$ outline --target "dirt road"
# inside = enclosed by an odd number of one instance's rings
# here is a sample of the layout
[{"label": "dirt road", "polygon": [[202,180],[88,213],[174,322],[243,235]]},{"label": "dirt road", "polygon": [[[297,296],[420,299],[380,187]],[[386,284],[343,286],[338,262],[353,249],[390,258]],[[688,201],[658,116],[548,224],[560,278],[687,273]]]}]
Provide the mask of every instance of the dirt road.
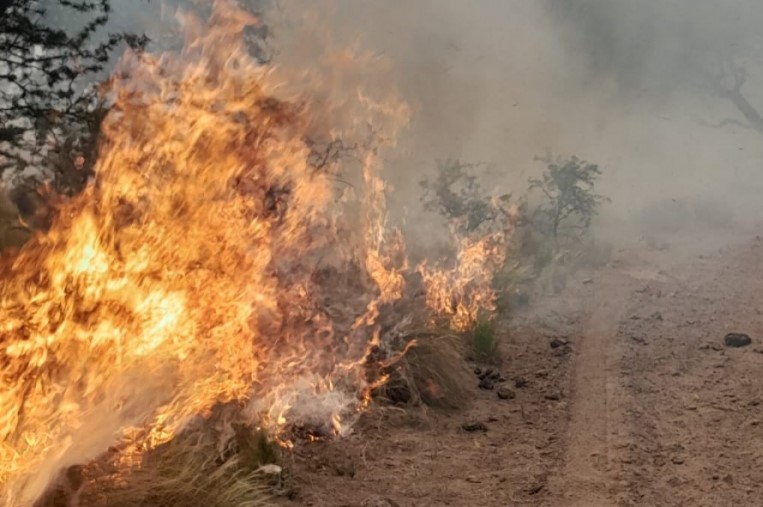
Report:
[{"label": "dirt road", "polygon": [[[451,413],[401,411],[387,408],[370,411],[347,440],[305,447],[289,458],[295,497],[282,505],[359,506],[370,497],[381,496],[404,506],[478,506],[535,505],[562,506],[718,506],[759,505],[763,487],[763,321],[757,302],[763,299],[763,285],[757,277],[763,272],[763,241],[747,238],[724,247],[698,248],[678,254],[671,250],[629,249],[616,254],[608,266],[575,276],[561,294],[547,297],[505,325],[502,370],[514,397],[503,401],[493,391],[470,386],[474,400],[468,409]],[[749,333],[754,343],[741,349],[724,347],[723,336],[731,331]],[[488,431],[466,432],[462,425],[471,422],[483,422]]]}]

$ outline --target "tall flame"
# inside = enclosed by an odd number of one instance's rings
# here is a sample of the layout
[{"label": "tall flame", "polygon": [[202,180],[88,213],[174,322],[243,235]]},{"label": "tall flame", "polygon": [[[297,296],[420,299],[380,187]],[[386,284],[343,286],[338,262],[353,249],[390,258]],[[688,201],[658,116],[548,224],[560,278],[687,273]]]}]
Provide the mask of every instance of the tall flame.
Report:
[{"label": "tall flame", "polygon": [[[137,453],[171,439],[194,415],[207,414],[217,403],[236,402],[276,431],[290,420],[318,417],[336,427],[363,402],[365,383],[362,367],[371,348],[381,339],[376,321],[381,307],[403,296],[405,263],[402,239],[385,226],[384,191],[375,149],[361,150],[359,192],[354,202],[337,189],[335,169],[314,167],[309,137],[317,128],[333,133],[334,125],[317,125],[310,101],[302,96],[278,101],[279,84],[270,69],[253,60],[242,43],[244,30],[259,20],[224,1],[217,1],[207,25],[183,18],[189,37],[181,54],[126,56],[113,80],[115,106],[103,125],[104,140],[93,183],[79,196],[61,205],[52,229],[29,242],[18,255],[0,262],[0,497],[7,506],[31,506],[61,469],[93,459],[115,443],[129,440]],[[337,265],[358,265],[360,282],[367,285],[361,296],[346,300],[341,319],[329,313],[321,301],[327,290],[314,276],[327,257]],[[429,280],[441,292],[452,280],[465,277],[473,282],[486,255],[485,242],[465,247],[462,260],[473,259],[447,276],[427,270]],[[407,118],[404,104],[376,101],[358,91],[354,96],[358,103],[400,127]],[[480,304],[490,303],[490,295],[476,298],[454,316],[454,326],[462,326]],[[458,285],[462,297],[467,287]]]},{"label": "tall flame", "polygon": [[[192,35],[181,55],[127,56],[114,83],[116,105],[103,126],[105,142],[96,171],[96,183],[61,208],[54,227],[1,267],[4,283],[0,291],[0,477],[6,505],[31,504],[59,469],[94,457],[135,428],[147,428],[136,445],[149,448],[172,437],[192,415],[207,413],[215,403],[254,398],[264,401],[272,424],[282,423],[291,406],[286,391],[327,389],[364,359],[368,340],[361,328],[374,325],[372,304],[360,317],[343,350],[335,351],[332,325],[310,301],[310,259],[335,238],[338,212],[331,174],[311,167],[305,109],[276,100],[268,70],[254,62],[241,43],[243,30],[258,20],[226,3],[218,2],[206,31],[189,17],[185,23]],[[382,258],[378,225],[370,224],[368,267],[372,279],[385,278],[380,299],[394,298],[400,290]],[[382,192],[369,154],[366,179],[377,206]],[[328,415],[335,421],[341,406]]]}]

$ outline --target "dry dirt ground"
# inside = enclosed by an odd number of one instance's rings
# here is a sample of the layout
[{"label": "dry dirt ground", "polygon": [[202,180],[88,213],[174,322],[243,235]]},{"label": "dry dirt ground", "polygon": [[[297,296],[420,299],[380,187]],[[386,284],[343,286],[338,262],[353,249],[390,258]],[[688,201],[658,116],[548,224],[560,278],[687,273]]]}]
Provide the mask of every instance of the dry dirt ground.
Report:
[{"label": "dry dirt ground", "polygon": [[[503,364],[499,367],[515,397],[500,400],[496,390],[479,390],[477,376],[468,388],[474,400],[464,410],[448,413],[376,407],[364,415],[352,435],[342,440],[302,446],[285,459],[294,498],[279,498],[278,505],[361,506],[370,497],[381,496],[401,506],[504,506],[519,505],[578,506],[729,506],[763,505],[763,319],[757,302],[763,299],[763,242],[751,233],[698,247],[696,237],[672,243],[643,244],[617,252],[607,266],[574,275],[560,294],[540,298],[501,327]],[[745,348],[727,348],[723,336],[732,331],[748,333],[754,341]],[[488,431],[464,431],[463,423],[483,422]],[[516,387],[517,376],[527,381],[525,387]]]}]

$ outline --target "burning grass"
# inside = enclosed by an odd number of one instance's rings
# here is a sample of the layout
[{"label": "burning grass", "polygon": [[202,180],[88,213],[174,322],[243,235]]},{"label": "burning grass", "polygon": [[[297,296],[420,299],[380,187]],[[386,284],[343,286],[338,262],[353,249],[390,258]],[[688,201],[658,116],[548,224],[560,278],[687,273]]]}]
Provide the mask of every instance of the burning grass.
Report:
[{"label": "burning grass", "polygon": [[[316,136],[368,137],[355,115],[334,114],[320,93],[283,98],[273,72],[250,56],[242,43],[245,28],[260,22],[227,1],[218,0],[207,23],[183,16],[187,39],[182,53],[127,55],[113,81],[114,108],[104,121],[102,145],[93,183],[73,199],[60,203],[49,231],[37,234],[17,255],[0,263],[0,491],[5,506],[32,506],[63,470],[82,470],[84,483],[107,481],[90,505],[162,505],[256,505],[263,491],[243,454],[216,462],[237,433],[218,431],[216,441],[199,440],[185,432],[195,417],[209,418],[215,406],[232,404],[236,414],[217,422],[226,429],[237,423],[265,432],[288,448],[292,431],[300,427],[308,437],[343,434],[369,401],[369,393],[387,380],[383,375],[369,380],[367,373],[371,351],[383,351],[377,361],[387,368],[403,355],[380,322],[406,293],[407,261],[402,237],[386,225],[385,194],[379,156],[384,144],[361,144],[351,163],[340,160],[319,169],[312,164]],[[421,264],[427,307],[459,329],[467,328],[481,309],[492,310],[496,298],[490,285],[492,261],[502,254],[503,231],[462,241],[455,264]],[[437,403],[458,367],[453,337],[422,339],[405,365],[405,376],[419,398]],[[407,108],[392,96],[371,96],[354,89],[340,106],[372,125],[378,139],[393,139],[406,120]],[[346,286],[315,275],[321,271],[345,274]],[[96,465],[105,459],[116,469],[101,471]],[[343,63],[364,57],[342,53]],[[120,451],[110,458],[103,453],[112,447]],[[354,183],[337,187],[337,179]]]}]

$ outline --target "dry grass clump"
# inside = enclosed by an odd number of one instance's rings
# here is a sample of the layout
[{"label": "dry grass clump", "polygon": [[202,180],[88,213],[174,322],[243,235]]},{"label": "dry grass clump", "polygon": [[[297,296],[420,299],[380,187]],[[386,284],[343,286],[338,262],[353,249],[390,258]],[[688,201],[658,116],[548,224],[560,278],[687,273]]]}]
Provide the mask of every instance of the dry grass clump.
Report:
[{"label": "dry grass clump", "polygon": [[469,398],[467,388],[471,380],[465,360],[466,348],[462,337],[452,334],[430,332],[409,336],[417,342],[392,368],[389,381],[381,388],[380,396],[396,404],[423,404],[436,408],[451,410],[464,408],[468,403]]},{"label": "dry grass clump", "polygon": [[227,452],[222,453],[204,431],[190,431],[144,455],[140,464],[126,471],[114,465],[114,460],[105,459],[84,467],[71,467],[62,477],[58,484],[35,507],[260,507],[273,504],[269,501],[282,486],[280,474],[267,469],[278,457],[278,448],[263,435],[238,428]]},{"label": "dry grass clump", "polygon": [[93,500],[101,500],[89,505],[100,505],[114,507],[191,507],[199,506],[212,507],[258,507],[267,505],[272,494],[259,467],[272,458],[268,453],[272,452],[268,446],[263,446],[261,439],[254,438],[252,447],[245,447],[224,461],[216,457],[219,453],[207,443],[193,435],[184,435],[146,455],[141,465],[130,472],[125,482],[118,487],[108,487],[101,491],[96,491]]}]

